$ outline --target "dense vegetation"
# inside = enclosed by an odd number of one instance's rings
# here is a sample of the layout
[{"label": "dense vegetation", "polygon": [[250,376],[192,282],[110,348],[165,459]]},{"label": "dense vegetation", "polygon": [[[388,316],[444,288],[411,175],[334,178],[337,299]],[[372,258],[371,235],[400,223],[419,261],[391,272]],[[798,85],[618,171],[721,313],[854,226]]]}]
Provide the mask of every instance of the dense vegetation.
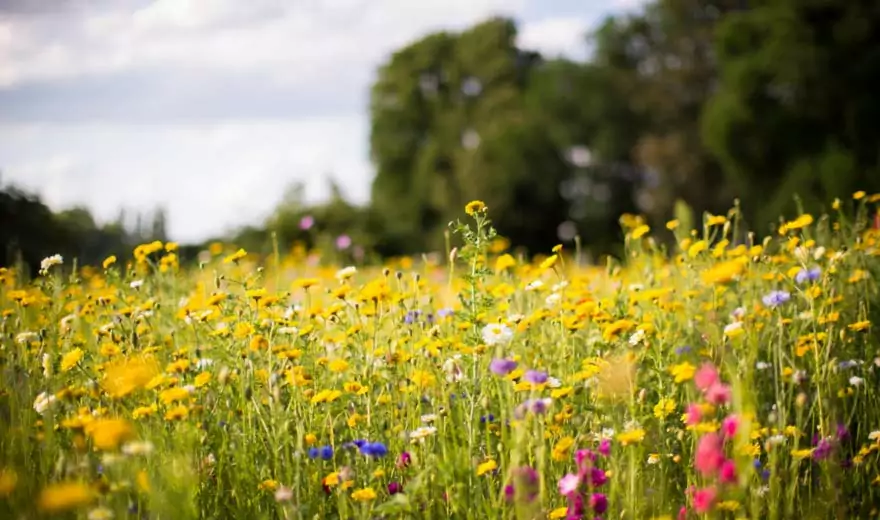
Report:
[{"label": "dense vegetation", "polygon": [[216,248],[199,268],[179,266],[175,243],[154,242],[137,246],[129,263],[110,256],[101,267],[74,269],[59,255],[45,258],[34,280],[11,269],[0,269],[0,516],[7,518],[65,515],[70,518],[570,518],[866,518],[876,516],[880,495],[880,339],[875,331],[880,314],[880,227],[868,218],[880,202],[880,194],[859,193],[834,203],[829,215],[798,214],[771,236],[733,243],[741,212],[705,216],[694,230],[675,220],[655,232],[675,245],[665,252],[642,217],[623,215],[626,262],[599,267],[581,265],[560,245],[531,262],[507,253],[483,201],[468,203],[466,223],[454,222],[453,248],[434,262],[404,258],[383,268],[319,265],[307,252],[263,257],[241,250]]}]

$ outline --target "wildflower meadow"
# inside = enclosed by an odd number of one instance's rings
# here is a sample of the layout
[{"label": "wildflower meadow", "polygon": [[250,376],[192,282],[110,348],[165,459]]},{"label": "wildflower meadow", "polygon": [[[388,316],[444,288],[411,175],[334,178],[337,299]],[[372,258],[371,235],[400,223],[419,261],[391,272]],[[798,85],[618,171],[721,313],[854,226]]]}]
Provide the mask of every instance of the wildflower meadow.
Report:
[{"label": "wildflower meadow", "polygon": [[175,243],[139,245],[130,261],[109,257],[99,266],[78,266],[72,258],[49,257],[31,280],[12,265],[0,270],[0,518],[313,519],[441,518],[540,519],[784,519],[877,518],[880,505],[880,292],[880,225],[874,220],[880,197],[859,192],[851,200],[834,200],[825,215],[800,214],[781,221],[765,237],[744,231],[737,206],[726,215],[706,215],[692,228],[675,220],[653,230],[637,215],[622,216],[626,257],[584,266],[577,241],[529,260],[517,254],[492,226],[492,209],[472,201],[449,229],[445,255],[393,259],[379,266],[340,264],[327,255],[298,248],[263,258],[218,243],[192,264],[180,261]]}]

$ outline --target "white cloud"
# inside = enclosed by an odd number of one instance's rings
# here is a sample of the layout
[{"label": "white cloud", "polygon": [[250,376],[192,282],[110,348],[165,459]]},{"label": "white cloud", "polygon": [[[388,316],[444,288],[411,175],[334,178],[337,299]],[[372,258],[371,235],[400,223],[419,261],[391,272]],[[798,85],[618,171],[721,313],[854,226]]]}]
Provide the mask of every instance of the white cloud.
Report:
[{"label": "white cloud", "polygon": [[582,57],[583,35],[597,6],[593,4],[578,14],[553,12],[555,3],[534,0],[272,0],[72,0],[54,12],[30,8],[0,12],[0,167],[3,181],[13,181],[38,191],[55,209],[86,203],[100,220],[111,220],[122,206],[146,211],[161,203],[169,210],[172,236],[180,241],[199,240],[238,225],[259,222],[271,209],[290,180],[307,180],[311,199],[322,198],[326,173],[335,174],[353,201],[366,202],[373,173],[368,158],[366,97],[375,69],[395,49],[438,29],[459,30],[495,14],[520,18],[521,44],[546,53]]},{"label": "white cloud", "polygon": [[553,57],[562,56],[579,59],[586,58],[586,34],[591,22],[578,17],[559,17],[557,18],[549,18],[524,24],[520,31],[518,45],[541,52],[543,55]]},{"label": "white cloud", "polygon": [[294,180],[306,183],[308,197],[314,201],[326,197],[326,174],[333,175],[342,185],[344,194],[353,202],[364,203],[367,199],[371,176],[365,151],[366,129],[363,119],[356,117],[292,121],[229,121],[221,123],[158,125],[82,124],[28,124],[0,125],[0,158],[4,159],[3,180],[40,192],[47,203],[56,210],[81,203],[87,205],[101,222],[113,219],[122,206],[147,212],[161,204],[169,210],[172,237],[182,241],[199,240],[241,225],[260,223],[279,200],[285,187]]}]

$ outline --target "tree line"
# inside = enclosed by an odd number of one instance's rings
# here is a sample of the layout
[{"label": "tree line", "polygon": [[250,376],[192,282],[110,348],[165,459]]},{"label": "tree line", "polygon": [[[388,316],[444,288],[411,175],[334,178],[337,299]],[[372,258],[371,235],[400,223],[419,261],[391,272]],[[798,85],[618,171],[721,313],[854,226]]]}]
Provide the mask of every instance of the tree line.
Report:
[{"label": "tree line", "polygon": [[[880,3],[862,0],[654,0],[635,13],[609,17],[583,40],[593,51],[586,62],[546,57],[517,45],[516,21],[494,17],[460,32],[432,33],[393,52],[379,68],[370,93],[370,154],[376,170],[369,204],[362,207],[348,203],[334,184],[330,200],[318,206],[306,205],[300,185],[293,185],[270,217],[260,225],[245,228],[229,239],[251,250],[266,252],[300,243],[359,259],[444,250],[444,229],[473,198],[485,201],[501,234],[528,252],[543,252],[578,235],[585,248],[596,255],[618,252],[622,236],[618,220],[622,213],[640,213],[657,227],[675,215],[697,223],[704,213],[723,214],[738,200],[748,228],[765,234],[780,218],[800,209],[817,212],[836,197],[845,198],[857,190],[880,191],[880,48]],[[32,259],[62,246],[92,260],[109,248],[145,237],[126,233],[118,224],[98,227],[82,208],[53,216],[39,201],[3,194],[4,242],[31,252]],[[52,217],[59,223],[55,228],[44,224]]]}]

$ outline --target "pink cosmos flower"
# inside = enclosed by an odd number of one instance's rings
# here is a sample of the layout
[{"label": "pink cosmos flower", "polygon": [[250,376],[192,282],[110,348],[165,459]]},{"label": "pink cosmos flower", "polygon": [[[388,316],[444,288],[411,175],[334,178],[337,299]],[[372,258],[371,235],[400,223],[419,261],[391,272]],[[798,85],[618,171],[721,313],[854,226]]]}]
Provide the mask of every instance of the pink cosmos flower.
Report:
[{"label": "pink cosmos flower", "polygon": [[723,438],[716,433],[709,433],[700,438],[695,455],[695,467],[699,472],[705,476],[713,475],[720,467],[724,461],[723,444]]},{"label": "pink cosmos flower", "polygon": [[719,382],[719,375],[716,368],[713,364],[706,362],[697,371],[694,376],[694,382],[698,389],[705,391],[714,385]]},{"label": "pink cosmos flower", "polygon": [[714,504],[717,494],[716,490],[712,487],[701,489],[696,491],[693,496],[694,508],[695,511],[700,514],[709,512]]},{"label": "pink cosmos flower", "polygon": [[719,477],[721,482],[727,484],[731,484],[737,482],[737,472],[735,463],[731,460],[725,460],[721,465],[719,473]]},{"label": "pink cosmos flower", "polygon": [[739,418],[735,415],[729,415],[723,420],[722,425],[722,431],[726,438],[730,438],[734,437],[738,429],[739,423]]},{"label": "pink cosmos flower", "polygon": [[570,496],[576,493],[580,485],[580,479],[578,475],[572,474],[567,474],[559,480],[558,484],[559,492],[564,496]]},{"label": "pink cosmos flower", "polygon": [[686,408],[687,422],[686,420],[687,425],[692,426],[697,424],[701,421],[702,417],[702,413],[699,404],[693,403],[688,405],[687,410]]},{"label": "pink cosmos flower", "polygon": [[729,402],[731,398],[731,390],[729,386],[721,383],[715,383],[705,392],[706,400],[715,405],[725,404]]}]

